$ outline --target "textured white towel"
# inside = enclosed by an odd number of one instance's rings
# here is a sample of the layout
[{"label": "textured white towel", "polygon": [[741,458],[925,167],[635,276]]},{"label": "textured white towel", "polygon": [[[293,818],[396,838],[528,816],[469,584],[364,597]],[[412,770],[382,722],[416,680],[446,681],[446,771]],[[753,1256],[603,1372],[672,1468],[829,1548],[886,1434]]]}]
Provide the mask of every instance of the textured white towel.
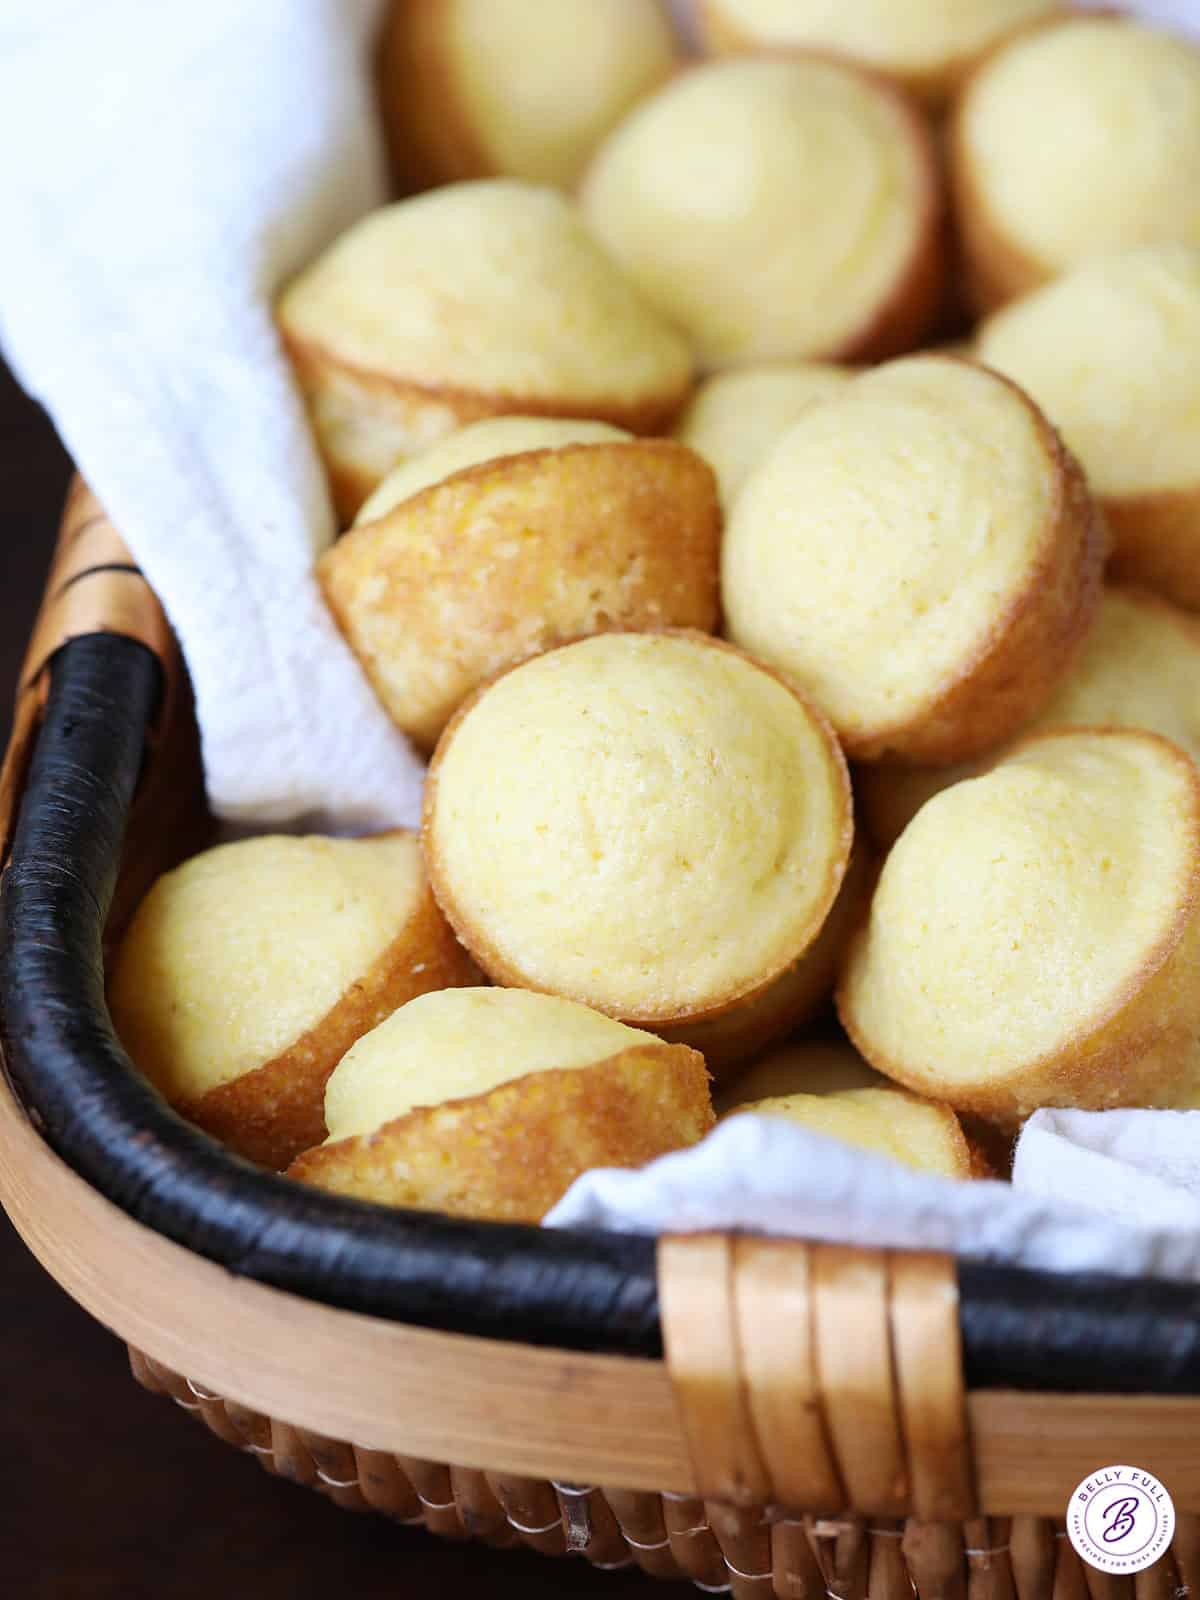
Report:
[{"label": "textured white towel", "polygon": [[946,1250],[980,1258],[1060,1271],[1096,1271],[1200,1280],[1200,1112],[1046,1112],[1031,1117],[1019,1141],[1013,1185],[996,1182],[961,1183],[921,1175],[778,1118],[743,1115],[724,1123],[698,1147],[662,1158],[641,1171],[596,1170],[579,1179],[546,1220],[553,1226],[594,1226],[629,1232],[695,1231],[728,1227],[839,1242]]},{"label": "textured white towel", "polygon": [[[338,232],[384,197],[383,162],[365,58],[383,0],[205,0],[197,6],[141,0],[5,0],[0,11],[0,341],[23,383],[46,405],[68,447],[159,593],[181,640],[194,682],[211,803],[229,821],[261,826],[287,822],[354,831],[417,819],[421,766],[384,715],[329,619],[311,576],[312,558],[333,534],[327,495],[268,310],[275,290]],[[1200,0],[1145,0],[1145,12],[1200,28]],[[682,23],[689,0],[671,0]]]},{"label": "textured white towel", "polygon": [[415,821],[422,768],[383,713],[326,611],[312,576],[313,557],[334,531],[324,483],[271,319],[270,299],[281,282],[384,194],[383,168],[364,65],[379,0],[206,0],[196,6],[153,0],[5,0],[0,15],[0,338],[22,382],[45,403],[66,443],[162,598],[185,651],[196,693],[210,797],[221,816],[242,823],[298,822],[354,830]]},{"label": "textured white towel", "polygon": [[[204,0],[196,6],[145,0],[3,0],[0,20],[0,338],[23,383],[46,404],[68,447],[143,564],[181,638],[196,688],[211,801],[226,819],[258,826],[287,822],[354,830],[416,820],[421,767],[385,718],[328,618],[311,577],[312,559],[333,532],[325,488],[269,315],[277,286],[383,194],[382,160],[364,63],[381,0]],[[554,1219],[647,1230],[732,1225],[876,1243],[933,1245],[1047,1266],[1200,1276],[1198,1117],[1164,1113],[1038,1114],[1018,1150],[1015,1191],[999,1184],[958,1186],[923,1178],[777,1121],[741,1117],[703,1144],[639,1173],[599,1173],[580,1180]],[[1200,28],[1200,0],[1150,0],[1146,13]]]}]

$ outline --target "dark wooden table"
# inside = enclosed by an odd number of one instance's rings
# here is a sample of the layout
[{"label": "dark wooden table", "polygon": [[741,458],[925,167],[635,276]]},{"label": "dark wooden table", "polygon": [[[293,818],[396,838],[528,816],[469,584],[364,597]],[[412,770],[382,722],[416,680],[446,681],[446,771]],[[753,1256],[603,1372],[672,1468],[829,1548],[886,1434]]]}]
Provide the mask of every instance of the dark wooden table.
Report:
[{"label": "dark wooden table", "polygon": [[[427,1599],[589,1596],[647,1600],[694,1592],[629,1574],[599,1574],[581,1563],[447,1544],[373,1516],[347,1515],[309,1491],[274,1480],[165,1401],[141,1391],[129,1376],[123,1346],[78,1309],[38,1267],[0,1213],[0,1595],[20,1600],[330,1600],[410,1596]],[[68,460],[46,419],[0,367],[0,735],[6,735],[13,684],[42,581],[68,474]]]}]

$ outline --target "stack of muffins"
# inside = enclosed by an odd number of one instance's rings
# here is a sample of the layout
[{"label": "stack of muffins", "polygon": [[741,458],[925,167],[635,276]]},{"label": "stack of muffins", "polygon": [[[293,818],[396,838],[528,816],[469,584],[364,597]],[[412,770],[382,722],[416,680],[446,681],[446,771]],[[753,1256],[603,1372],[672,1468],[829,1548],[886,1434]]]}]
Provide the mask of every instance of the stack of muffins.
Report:
[{"label": "stack of muffins", "polygon": [[346,532],[317,564],[326,601],[390,717],[431,759],[422,830],[367,838],[259,837],[213,848],[160,879],[135,916],[110,975],[111,1013],[132,1060],[177,1109],[243,1157],[321,1187],[381,1202],[517,1220],[539,1219],[584,1169],[638,1164],[701,1139],[717,1116],[753,1108],[950,1179],[1002,1173],[1006,1143],[1035,1108],[1200,1105],[1200,449],[1200,47],[1116,14],[1077,16],[1052,0],[698,1],[693,16],[705,59],[684,63],[655,0],[398,0],[380,50],[382,101],[402,199],[357,224],[283,291],[277,317]]}]

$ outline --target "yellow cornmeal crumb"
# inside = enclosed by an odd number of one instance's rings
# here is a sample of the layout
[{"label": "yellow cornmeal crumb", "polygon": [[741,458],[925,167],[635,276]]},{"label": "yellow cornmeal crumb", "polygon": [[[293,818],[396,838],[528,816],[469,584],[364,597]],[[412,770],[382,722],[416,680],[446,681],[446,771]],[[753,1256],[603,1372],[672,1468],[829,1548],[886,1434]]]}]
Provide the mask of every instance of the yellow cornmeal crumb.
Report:
[{"label": "yellow cornmeal crumb", "polygon": [[711,366],[834,353],[860,333],[905,279],[928,227],[925,155],[893,99],[853,71],[827,61],[758,61],[717,62],[688,72],[634,110],[601,147],[583,183],[582,204],[595,233],[661,313],[688,334],[702,362]]},{"label": "yellow cornmeal crumb", "polygon": [[366,502],[355,519],[355,526],[377,520],[400,503],[457,472],[486,461],[533,450],[560,448],[569,444],[609,442],[632,439],[631,433],[601,422],[513,416],[503,416],[468,425],[416,457],[393,468]]},{"label": "yellow cornmeal crumb", "polygon": [[1137,591],[1112,587],[1105,590],[1097,622],[1084,646],[1079,663],[1036,721],[1036,732],[1069,725],[1114,726],[1149,729],[1174,741],[1200,764],[1200,621],[1165,601]]},{"label": "yellow cornmeal crumb", "polygon": [[671,439],[638,439],[603,424],[505,417],[472,425],[388,477],[349,533],[320,558],[317,573],[337,621],[397,726],[430,749],[467,696],[497,671],[559,643],[612,628],[694,627],[707,631],[718,625],[718,558],[721,518],[713,473],[695,453]]},{"label": "yellow cornmeal crumb", "polygon": [[512,180],[497,179],[451,185],[379,210],[354,226],[287,288],[278,306],[281,323],[292,338],[324,348],[337,360],[409,383],[515,397],[557,399],[576,408],[595,401],[635,405],[645,398],[660,401],[686,384],[690,363],[683,341],[654,314],[595,243],[574,208],[557,192]]},{"label": "yellow cornmeal crumb", "polygon": [[960,148],[980,205],[1004,235],[1049,272],[1062,270],[1086,256],[1143,243],[1178,241],[1200,245],[1200,51],[1190,42],[1133,21],[1111,18],[1077,18],[1019,39],[990,60],[969,85],[959,122]]},{"label": "yellow cornmeal crumb", "polygon": [[820,1133],[892,1158],[915,1169],[949,1177],[969,1177],[970,1153],[955,1114],[946,1106],[932,1103],[898,1088],[868,1066],[849,1046],[836,1043],[809,1042],[777,1049],[760,1060],[723,1094],[720,1107],[723,1116],[747,1113],[784,1116]]},{"label": "yellow cornmeal crumb", "polygon": [[[1192,899],[1197,845],[1193,770],[1174,749],[1142,733],[1116,732],[1048,735],[1025,746],[989,773],[947,789],[923,806],[886,858],[865,931],[851,954],[840,997],[857,1043],[868,1059],[916,1088],[938,1084],[952,1101],[959,1089],[1001,1091],[1037,1061],[1066,1056],[1060,1091],[1075,1098],[1048,1102],[1097,1105],[1097,1091],[1087,1083],[1087,1039],[1122,996],[1136,989]],[[1120,1069],[1131,1069],[1138,1052],[1130,1049]]]},{"label": "yellow cornmeal crumb", "polygon": [[120,947],[111,986],[110,1001],[117,1032],[135,1063],[170,1100],[188,1101],[271,1060],[318,1023],[367,972],[403,929],[425,888],[417,836],[398,833],[360,840],[264,836],[213,848],[160,878],[141,905]]},{"label": "yellow cornmeal crumb", "polygon": [[428,994],[408,1002],[349,1049],[327,1083],[325,1109],[330,1142],[371,1131],[419,1106],[431,1106],[486,1092],[514,1078],[546,1070],[587,1066],[637,1044],[659,1044],[654,1037],[573,1002],[542,994],[501,988],[462,988]]},{"label": "yellow cornmeal crumb", "polygon": [[798,1043],[780,1045],[758,1058],[749,1068],[721,1086],[715,1097],[716,1109],[722,1116],[749,1102],[778,1098],[801,1092],[813,1095],[825,1095],[846,1090],[887,1086],[887,1080],[866,1064],[848,1044],[840,1041],[805,1040]]},{"label": "yellow cornmeal crumb", "polygon": [[455,0],[445,8],[452,89],[482,151],[494,170],[535,181],[566,186],[574,182],[595,145],[636,99],[653,88],[669,74],[676,56],[671,31],[656,0],[589,0],[583,5],[548,5],[545,0]]},{"label": "yellow cornmeal crumb", "polygon": [[612,634],[580,641],[527,662],[493,683],[445,736],[434,768],[425,834],[436,893],[462,936],[495,978],[505,966],[531,985],[574,997],[629,1020],[668,1020],[734,999],[767,981],[814,939],[840,884],[850,843],[844,772],[828,732],[787,687],[737,653],[696,636]]},{"label": "yellow cornmeal crumb", "polygon": [[[1167,602],[1136,590],[1109,587],[1104,590],[1097,620],[1087,637],[1075,667],[1044,709],[1025,729],[1020,737],[1068,726],[1141,728],[1167,736],[1200,764],[1200,621]],[[927,800],[954,784],[976,775],[983,765],[993,765],[1002,752],[994,750],[984,761],[939,768],[874,767],[856,777],[856,794],[867,829],[877,843],[888,847]]]},{"label": "yellow cornmeal crumb", "polygon": [[726,510],[752,470],[758,465],[789,426],[812,405],[838,393],[854,376],[851,369],[831,364],[813,362],[736,370],[711,377],[701,385],[675,429],[675,437],[701,454],[715,470]]},{"label": "yellow cornmeal crumb", "polygon": [[1059,0],[890,0],[758,0],[713,0],[714,10],[759,44],[826,49],[850,56],[882,70],[914,75],[933,72],[945,65],[972,57],[1016,25],[1058,9]]},{"label": "yellow cornmeal crumb", "polygon": [[978,358],[1017,381],[1043,409],[1080,460],[1095,491],[1108,497],[1175,489],[1200,489],[1200,248],[1164,244],[1093,260],[987,319],[977,338]]},{"label": "yellow cornmeal crumb", "polygon": [[745,484],[729,518],[722,554],[723,596],[729,637],[792,675],[829,715],[840,733],[863,736],[914,717],[941,694],[948,680],[969,663],[1013,599],[1029,584],[1055,508],[1056,466],[1034,413],[1007,385],[968,363],[922,355],[875,369],[801,416]]},{"label": "yellow cornmeal crumb", "polygon": [[947,1177],[967,1177],[969,1165],[964,1141],[948,1109],[888,1086],[845,1090],[823,1096],[800,1092],[738,1105],[735,1111],[785,1117],[815,1132],[891,1158],[913,1169]]}]

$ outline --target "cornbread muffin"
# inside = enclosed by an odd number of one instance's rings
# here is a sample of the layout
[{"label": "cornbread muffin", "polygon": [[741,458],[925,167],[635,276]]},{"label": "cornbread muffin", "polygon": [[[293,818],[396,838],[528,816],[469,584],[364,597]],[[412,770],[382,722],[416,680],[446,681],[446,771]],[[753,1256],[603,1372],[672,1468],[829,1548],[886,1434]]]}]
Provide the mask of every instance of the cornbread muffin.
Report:
[{"label": "cornbread muffin", "polygon": [[805,48],[826,50],[882,72],[925,99],[939,104],[949,97],[981,56],[1014,30],[1064,9],[1056,0],[944,0],[798,0],[699,0],[698,9],[704,43],[711,52],[734,53],[766,48]]},{"label": "cornbread muffin", "polygon": [[721,1116],[749,1113],[783,1116],[816,1132],[889,1157],[919,1171],[950,1178],[965,1179],[977,1175],[975,1157],[953,1110],[947,1105],[922,1098],[898,1087],[868,1067],[848,1045],[830,1042],[806,1042],[782,1048],[764,1058],[728,1088],[720,1103]]},{"label": "cornbread muffin", "polygon": [[516,666],[464,704],[439,743],[425,792],[424,845],[435,895],[486,973],[499,982],[561,995],[656,1029],[709,1017],[763,991],[813,944],[839,890],[851,847],[852,816],[845,764],[828,725],[789,684],[731,647],[696,633],[607,633],[564,646]]},{"label": "cornbread muffin", "polygon": [[327,1077],[350,1046],[404,1002],[426,991],[477,982],[479,975],[432,900],[415,834],[396,832],[358,840],[260,836],[205,851],[159,879],[139,908],[119,949],[110,986],[110,1009],[116,1031],[134,1063],[180,1113],[250,1160],[278,1169],[325,1135],[323,1102]]},{"label": "cornbread muffin", "polygon": [[718,559],[721,517],[712,471],[694,452],[670,440],[639,440],[606,424],[508,417],[476,422],[389,475],[362,509],[355,527],[322,557],[317,572],[334,615],[393,720],[422,746],[431,747],[464,697],[500,668],[569,638],[617,627],[676,625],[714,630],[718,620]]},{"label": "cornbread muffin", "polygon": [[876,359],[912,347],[925,330],[938,304],[941,270],[939,179],[928,128],[902,97],[852,66],[814,57],[784,60],[742,60],[703,65],[684,74],[635,109],[600,147],[584,179],[581,200],[592,229],[659,311],[688,335],[701,363],[709,368],[811,357]]},{"label": "cornbread muffin", "polygon": [[454,185],[382,209],[356,224],[289,286],[277,305],[278,322],[308,406],[339,511],[347,521],[391,468],[467,422],[512,413],[606,420],[640,434],[666,432],[687,396],[691,378],[689,353],[679,335],[660,320],[595,243],[571,204],[554,190],[497,178]]},{"label": "cornbread muffin", "polygon": [[699,386],[675,429],[675,437],[705,458],[716,473],[723,505],[727,510],[752,469],[758,465],[781,435],[810,406],[841,391],[854,375],[852,370],[832,363],[811,363],[745,368],[711,376]]},{"label": "cornbread muffin", "polygon": [[978,357],[1022,385],[1041,406],[1080,461],[1114,535],[1113,574],[1152,587],[1182,605],[1200,610],[1200,247],[1161,244],[1092,260],[986,320],[978,335]]},{"label": "cornbread muffin", "polygon": [[751,1057],[820,1014],[831,1002],[836,977],[851,935],[866,916],[874,884],[875,862],[861,840],[856,838],[839,893],[818,935],[806,951],[770,984],[755,995],[707,1019],[656,1030],[663,1039],[692,1046],[703,1054],[710,1072],[718,1082],[738,1072]]},{"label": "cornbread muffin", "polygon": [[575,181],[593,148],[636,100],[660,84],[676,65],[675,43],[663,9],[653,0],[586,0],[586,4],[547,4],[545,0],[393,0],[382,43],[380,79],[385,125],[397,174],[407,187],[419,188],[466,178],[506,175],[567,187]]},{"label": "cornbread muffin", "polygon": [[994,55],[971,80],[957,108],[951,140],[951,168],[963,245],[976,303],[986,310],[1019,295],[1091,256],[1144,244],[1178,242],[1200,245],[1200,48],[1184,39],[1118,16],[1075,17],[1022,36]]},{"label": "cornbread muffin", "polygon": [[[1166,736],[1200,764],[1200,621],[1148,592],[1106,585],[1096,621],[1071,672],[1026,731],[1030,734],[1070,726],[1108,726],[1141,728]],[[887,850],[927,799],[952,784],[974,776],[1004,756],[1003,746],[977,762],[938,768],[903,768],[886,762],[857,770],[855,790],[861,824],[877,846]]]},{"label": "cornbread muffin", "polygon": [[1037,408],[1007,380],[957,358],[925,354],[871,371],[800,417],[743,487],[729,518],[722,550],[722,592],[728,636],[792,677],[830,717],[848,754],[865,761],[891,754],[912,762],[947,763],[985,750],[1030,720],[1069,667],[1099,600],[1105,540],[1081,473]]},{"label": "cornbread muffin", "polygon": [[911,822],[886,859],[866,924],[852,941],[838,991],[839,1013],[855,1045],[872,1065],[907,1087],[1011,1128],[1041,1105],[1097,1109],[1160,1104],[1200,1068],[1200,780],[1195,764],[1169,741],[1143,730],[1065,730],[1031,739],[986,775],[956,785],[931,799]]},{"label": "cornbread muffin", "polygon": [[892,1084],[868,1066],[845,1039],[801,1039],[769,1051],[744,1070],[720,1085],[713,1095],[717,1117],[727,1116],[753,1102],[801,1093],[816,1095],[873,1087],[892,1088]]},{"label": "cornbread muffin", "polygon": [[597,1166],[635,1166],[700,1139],[714,1123],[703,1057],[565,1000],[517,990],[467,988],[423,996],[402,1007],[349,1051],[330,1078],[326,1096],[327,1142],[297,1158],[288,1174],[323,1188],[373,1201],[511,1221],[538,1221],[582,1172]]}]

